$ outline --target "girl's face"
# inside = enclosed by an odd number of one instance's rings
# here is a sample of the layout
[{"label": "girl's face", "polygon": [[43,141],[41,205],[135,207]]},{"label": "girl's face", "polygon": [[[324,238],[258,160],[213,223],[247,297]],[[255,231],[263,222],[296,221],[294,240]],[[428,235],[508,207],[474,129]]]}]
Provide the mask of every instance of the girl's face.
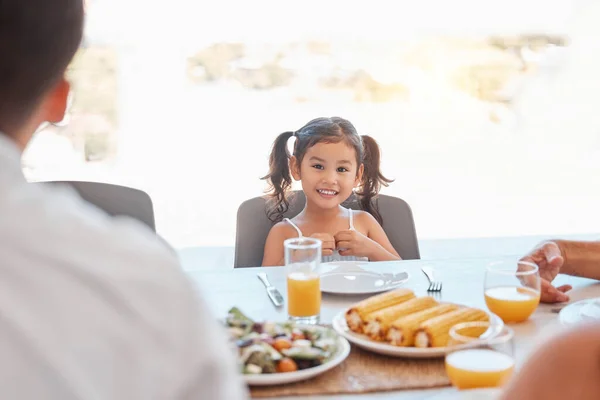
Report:
[{"label": "girl's face", "polygon": [[355,150],[343,141],[336,143],[318,143],[307,150],[300,166],[297,165],[297,159],[293,156],[290,161],[291,172],[295,180],[300,181],[307,200],[325,209],[336,207],[347,199],[352,193],[352,189],[360,183],[364,167],[357,165]]}]

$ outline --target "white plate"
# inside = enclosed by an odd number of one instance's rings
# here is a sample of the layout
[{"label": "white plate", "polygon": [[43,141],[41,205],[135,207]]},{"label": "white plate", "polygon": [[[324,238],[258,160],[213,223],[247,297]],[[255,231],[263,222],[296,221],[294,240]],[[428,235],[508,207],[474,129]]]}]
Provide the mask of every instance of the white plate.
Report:
[{"label": "white plate", "polygon": [[431,397],[427,397],[427,400],[494,400],[499,398],[502,392],[500,388],[483,388],[481,389],[476,389],[458,390],[454,389],[440,394],[435,395]]},{"label": "white plate", "polygon": [[311,378],[321,374],[337,366],[346,359],[350,352],[350,345],[348,341],[341,336],[338,336],[338,342],[336,354],[327,362],[319,366],[293,372],[268,374],[246,375],[248,374],[243,375],[246,383],[252,386],[269,386],[278,385],[296,382]]},{"label": "white plate", "polygon": [[[383,342],[378,342],[371,340],[368,336],[352,332],[348,327],[345,318],[346,309],[335,316],[332,322],[333,329],[353,344],[366,350],[381,354],[395,357],[416,358],[440,358],[445,356],[447,351],[452,348],[447,347],[429,348],[403,347],[396,346]],[[495,314],[488,312],[494,330],[501,329],[504,325],[503,321]]]},{"label": "white plate", "polygon": [[382,273],[367,270],[361,267],[369,264],[365,262],[349,261],[341,261],[337,262],[325,263],[320,267],[325,271],[321,273],[320,278],[321,291],[334,294],[367,294],[383,292],[400,287],[404,283],[409,279],[409,274],[405,271],[400,271],[396,273]]},{"label": "white plate", "polygon": [[580,301],[567,305],[559,312],[559,317],[562,324],[569,325],[586,322],[596,321],[600,320],[600,298],[593,298]]}]

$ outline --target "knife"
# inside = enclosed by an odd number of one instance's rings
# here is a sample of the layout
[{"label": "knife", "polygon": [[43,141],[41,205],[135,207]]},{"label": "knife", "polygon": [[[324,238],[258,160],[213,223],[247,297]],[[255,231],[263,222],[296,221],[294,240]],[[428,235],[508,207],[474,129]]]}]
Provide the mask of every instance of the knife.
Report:
[{"label": "knife", "polygon": [[268,296],[276,307],[281,307],[284,301],[283,297],[279,291],[275,287],[271,285],[267,277],[266,273],[258,273],[257,276],[265,286]]}]

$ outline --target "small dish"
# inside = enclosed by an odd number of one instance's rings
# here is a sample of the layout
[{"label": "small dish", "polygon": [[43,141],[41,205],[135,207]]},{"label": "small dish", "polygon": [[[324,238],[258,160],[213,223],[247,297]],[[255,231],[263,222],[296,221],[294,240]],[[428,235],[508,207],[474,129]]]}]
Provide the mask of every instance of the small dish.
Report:
[{"label": "small dish", "polygon": [[594,298],[592,299],[586,299],[568,305],[563,308],[562,309],[559,314],[559,318],[562,324],[569,325],[600,320],[600,298]]},{"label": "small dish", "polygon": [[376,272],[362,267],[368,264],[364,262],[348,261],[343,262],[335,262],[322,264],[325,270],[320,277],[321,291],[326,293],[339,294],[370,294],[383,292],[397,288],[403,285],[409,278],[409,274],[405,271],[401,271],[394,273],[390,273]]}]

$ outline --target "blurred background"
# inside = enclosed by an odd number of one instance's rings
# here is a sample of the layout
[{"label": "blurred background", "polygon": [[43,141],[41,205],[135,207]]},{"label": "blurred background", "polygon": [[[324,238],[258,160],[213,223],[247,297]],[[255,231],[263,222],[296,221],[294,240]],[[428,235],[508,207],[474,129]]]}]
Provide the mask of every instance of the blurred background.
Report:
[{"label": "blurred background", "polygon": [[270,144],[280,132],[298,129],[310,119],[321,116],[340,116],[352,121],[360,132],[375,137],[382,147],[383,173],[396,181],[382,192],[403,198],[412,206],[419,239],[591,233],[600,231],[600,188],[596,178],[600,175],[600,83],[597,77],[600,66],[600,7],[594,0],[468,0],[374,1],[356,3],[334,0],[290,3],[272,0],[168,1],[153,5],[137,0],[88,0],[85,40],[69,71],[73,86],[73,105],[66,125],[39,131],[24,155],[23,166],[29,180],[77,179],[125,184],[148,191],[154,202],[158,232],[175,246],[234,246],[236,209],[243,200],[263,194]]}]

